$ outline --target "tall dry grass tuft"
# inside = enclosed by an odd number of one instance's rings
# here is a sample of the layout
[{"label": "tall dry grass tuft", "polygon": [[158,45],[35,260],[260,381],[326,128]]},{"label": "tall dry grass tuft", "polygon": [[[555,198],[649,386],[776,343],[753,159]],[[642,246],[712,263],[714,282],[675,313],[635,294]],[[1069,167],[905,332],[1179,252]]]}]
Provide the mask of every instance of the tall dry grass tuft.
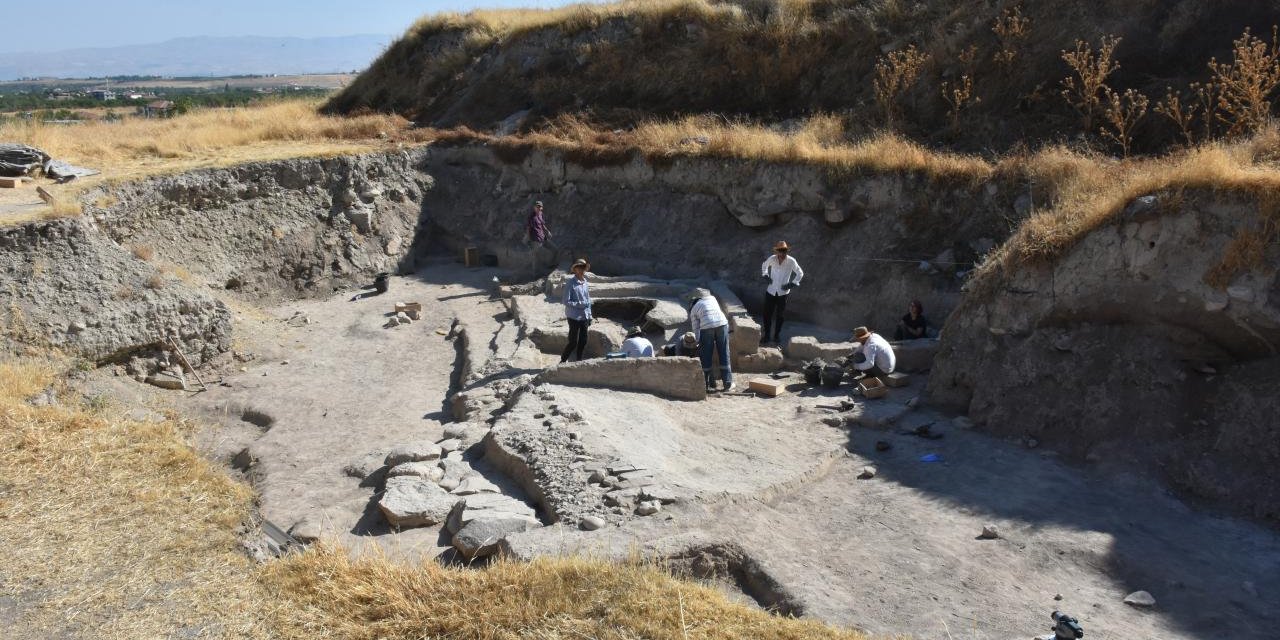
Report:
[{"label": "tall dry grass tuft", "polygon": [[370,554],[354,560],[345,550],[324,545],[266,568],[265,579],[289,606],[292,626],[304,632],[323,630],[342,638],[401,640],[448,637],[481,640],[514,638],[795,639],[867,640],[865,634],[836,630],[816,622],[783,618],[733,603],[715,589],[677,580],[659,567],[636,563],[613,564],[579,558],[539,559],[529,563],[497,562],[482,570],[473,571],[445,568],[431,561],[413,568]]}]

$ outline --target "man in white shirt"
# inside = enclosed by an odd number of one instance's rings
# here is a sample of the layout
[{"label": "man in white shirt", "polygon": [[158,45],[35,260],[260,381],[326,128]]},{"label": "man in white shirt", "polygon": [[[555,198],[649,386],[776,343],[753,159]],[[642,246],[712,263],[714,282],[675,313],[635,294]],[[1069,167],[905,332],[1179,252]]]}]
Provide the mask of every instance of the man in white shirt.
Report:
[{"label": "man in white shirt", "polygon": [[692,333],[699,336],[698,342],[700,346],[699,355],[708,392],[714,391],[713,366],[714,358],[718,356],[724,391],[731,391],[734,387],[729,356],[728,333],[728,322],[717,299],[706,289],[697,289],[689,296],[694,302],[690,310],[689,315]]},{"label": "man in white shirt", "polygon": [[865,377],[881,377],[893,372],[896,365],[896,357],[890,344],[881,336],[868,330],[864,325],[854,329],[854,338],[859,344],[850,355],[849,360],[853,367]]},{"label": "man in white shirt", "polygon": [[623,343],[621,349],[629,358],[654,357],[654,348],[651,342],[643,336],[642,330],[638,327],[632,327],[627,334],[627,338]]},{"label": "man in white shirt", "polygon": [[764,305],[761,344],[780,343],[786,303],[791,290],[799,285],[804,275],[803,271],[795,258],[789,255],[789,245],[784,241],[778,241],[774,248],[774,255],[765,260],[761,268],[761,276],[768,283]]}]

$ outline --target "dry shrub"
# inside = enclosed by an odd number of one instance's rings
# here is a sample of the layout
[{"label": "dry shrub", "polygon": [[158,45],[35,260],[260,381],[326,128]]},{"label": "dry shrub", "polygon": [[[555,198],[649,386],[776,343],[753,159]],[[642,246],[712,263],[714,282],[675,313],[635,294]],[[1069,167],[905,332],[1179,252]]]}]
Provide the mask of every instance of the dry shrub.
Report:
[{"label": "dry shrub", "polygon": [[1270,119],[1272,110],[1271,96],[1280,82],[1280,39],[1274,26],[1270,45],[1250,33],[1247,29],[1242,36],[1233,43],[1233,59],[1231,63],[1219,63],[1215,58],[1208,64],[1214,78],[1213,83],[1217,90],[1218,106],[1222,112],[1217,116],[1228,126],[1227,136],[1237,136],[1251,133],[1259,129]]},{"label": "dry shrub", "polygon": [[890,52],[877,61],[873,86],[877,104],[885,120],[886,126],[892,129],[895,125],[900,107],[898,103],[903,95],[913,86],[919,77],[924,65],[928,60],[928,55],[920,51],[913,45],[909,45],[905,50]]},{"label": "dry shrub", "polygon": [[164,288],[166,284],[164,277],[159,273],[154,273],[145,280],[144,285],[146,288],[154,290],[159,290]]},{"label": "dry shrub", "polygon": [[1114,36],[1104,36],[1096,53],[1086,41],[1077,40],[1072,51],[1062,51],[1062,58],[1072,70],[1075,75],[1066,77],[1061,81],[1063,98],[1082,115],[1085,132],[1092,131],[1094,119],[1101,110],[1107,79],[1120,66],[1113,58],[1115,50],[1121,39]]},{"label": "dry shrub", "polygon": [[1030,33],[1030,18],[1023,15],[1019,6],[1012,9],[1004,9],[996,20],[992,28],[993,32],[997,37],[1001,48],[994,54],[993,59],[997,64],[1007,70],[1011,67],[1023,45]]},{"label": "dry shrub", "polygon": [[981,99],[973,94],[973,81],[971,75],[965,74],[955,83],[945,81],[941,83],[941,92],[944,100],[948,105],[948,119],[953,132],[958,130],[961,113],[965,110],[979,103]]},{"label": "dry shrub", "polygon": [[144,261],[151,261],[154,256],[154,249],[148,245],[134,245],[131,250],[132,254],[137,258]]},{"label": "dry shrub", "polygon": [[1128,89],[1122,94],[1112,90],[1108,87],[1104,87],[1104,96],[1102,113],[1104,125],[1100,130],[1101,136],[1111,140],[1121,147],[1123,157],[1128,159],[1131,149],[1134,130],[1145,116],[1149,105],[1149,99],[1143,94],[1133,89]]},{"label": "dry shrub", "polygon": [[614,564],[575,558],[545,558],[526,563],[500,561],[476,571],[445,568],[432,561],[410,567],[373,554],[353,560],[347,551],[323,544],[303,554],[266,567],[265,578],[288,604],[294,626],[301,631],[325,631],[338,637],[358,639],[415,640],[419,638],[464,638],[480,640],[522,638],[789,639],[867,640],[860,632],[836,630],[814,621],[783,618],[730,602],[718,590],[677,580],[661,568],[637,563]]}]

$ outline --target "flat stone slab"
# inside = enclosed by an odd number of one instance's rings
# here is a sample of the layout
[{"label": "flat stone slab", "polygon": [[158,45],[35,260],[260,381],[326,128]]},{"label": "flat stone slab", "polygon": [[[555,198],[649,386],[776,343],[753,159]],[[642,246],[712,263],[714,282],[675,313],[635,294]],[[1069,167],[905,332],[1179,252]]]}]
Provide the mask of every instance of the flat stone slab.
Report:
[{"label": "flat stone slab", "polygon": [[377,505],[390,525],[401,528],[433,525],[446,521],[460,497],[451,495],[441,488],[434,482],[418,476],[407,475],[388,478],[385,490]]},{"label": "flat stone slab", "polygon": [[527,531],[538,526],[527,519],[518,517],[484,517],[469,521],[453,537],[452,544],[465,558],[472,559],[491,555],[497,551],[501,542],[509,535]]},{"label": "flat stone slab", "polygon": [[412,476],[424,478],[433,482],[437,482],[444,477],[444,471],[439,465],[437,461],[417,461],[402,463],[389,469],[387,473],[387,477]]},{"label": "flat stone slab", "polygon": [[439,459],[442,454],[441,447],[435,443],[425,442],[400,445],[393,448],[387,456],[384,462],[388,467],[394,467],[403,463],[434,460]]},{"label": "flat stone slab", "polygon": [[664,357],[638,359],[592,360],[562,364],[544,371],[535,378],[535,383],[577,386],[601,387],[618,390],[642,392],[682,400],[705,400],[706,390],[700,363],[693,358]]},{"label": "flat stone slab", "polygon": [[537,518],[536,511],[521,500],[503,494],[483,493],[458,498],[454,497],[455,503],[448,514],[446,526],[449,531],[456,534],[473,521],[481,519],[519,519],[527,521],[531,526],[541,526],[541,521]]}]

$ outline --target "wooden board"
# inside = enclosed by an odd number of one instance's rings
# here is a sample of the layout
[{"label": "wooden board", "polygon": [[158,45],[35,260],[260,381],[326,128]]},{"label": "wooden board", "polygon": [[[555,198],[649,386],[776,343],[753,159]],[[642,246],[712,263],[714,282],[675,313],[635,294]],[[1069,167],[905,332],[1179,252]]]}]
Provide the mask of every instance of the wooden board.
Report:
[{"label": "wooden board", "polygon": [[21,178],[17,177],[0,177],[0,188],[16,188],[22,185],[23,182]]},{"label": "wooden board", "polygon": [[468,247],[464,249],[463,261],[465,266],[470,267],[475,267],[480,266],[480,256],[478,247]]},{"label": "wooden board", "polygon": [[749,381],[748,387],[750,390],[770,397],[775,397],[786,393],[787,389],[787,382],[784,380],[759,379]]}]

